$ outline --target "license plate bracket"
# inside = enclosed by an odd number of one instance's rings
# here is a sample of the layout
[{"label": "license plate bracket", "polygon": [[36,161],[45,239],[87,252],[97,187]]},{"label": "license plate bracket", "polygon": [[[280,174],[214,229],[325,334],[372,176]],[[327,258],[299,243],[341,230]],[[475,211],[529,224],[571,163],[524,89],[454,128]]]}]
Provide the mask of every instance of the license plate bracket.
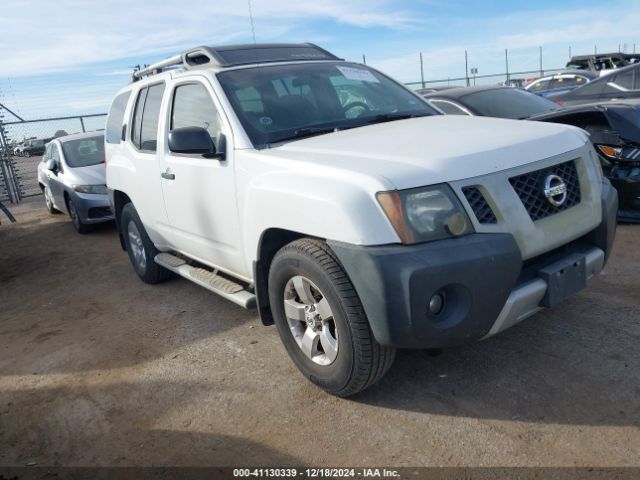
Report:
[{"label": "license plate bracket", "polygon": [[570,296],[585,288],[587,278],[586,259],[585,255],[575,253],[568,256],[543,268],[539,271],[539,275],[547,284],[547,290],[543,298],[539,304],[544,307],[552,307],[560,303],[565,299]]}]

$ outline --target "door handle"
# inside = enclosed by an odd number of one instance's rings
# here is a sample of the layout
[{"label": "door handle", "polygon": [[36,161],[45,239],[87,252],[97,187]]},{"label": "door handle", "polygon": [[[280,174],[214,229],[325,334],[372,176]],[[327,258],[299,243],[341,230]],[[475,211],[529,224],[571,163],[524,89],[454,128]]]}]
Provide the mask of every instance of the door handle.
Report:
[{"label": "door handle", "polygon": [[172,180],[176,179],[175,178],[175,174],[168,172],[170,171],[166,171],[161,173],[161,177],[165,179]]}]

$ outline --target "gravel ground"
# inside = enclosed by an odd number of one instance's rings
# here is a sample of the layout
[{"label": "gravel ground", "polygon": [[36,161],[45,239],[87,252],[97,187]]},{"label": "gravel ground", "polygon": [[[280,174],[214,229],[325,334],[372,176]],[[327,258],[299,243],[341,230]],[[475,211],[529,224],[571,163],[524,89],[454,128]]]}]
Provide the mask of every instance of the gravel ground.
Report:
[{"label": "gravel ground", "polygon": [[400,351],[392,370],[379,384],[348,401],[327,395],[303,379],[286,355],[274,327],[263,327],[255,312],[246,311],[178,277],[158,286],[147,286],[137,279],[109,224],[85,236],[77,235],[65,215],[48,215],[36,197],[13,209],[20,223],[10,226],[3,218],[0,233],[0,465],[146,465],[475,466],[640,466],[640,295],[640,226],[620,226],[613,256],[603,275],[592,281],[587,289],[557,308],[539,314],[496,338],[433,356],[424,351]]}]

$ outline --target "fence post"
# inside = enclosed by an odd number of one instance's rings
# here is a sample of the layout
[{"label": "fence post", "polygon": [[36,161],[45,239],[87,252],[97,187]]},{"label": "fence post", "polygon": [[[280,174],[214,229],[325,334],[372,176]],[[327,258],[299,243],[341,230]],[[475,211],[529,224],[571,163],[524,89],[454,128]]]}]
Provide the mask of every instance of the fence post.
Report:
[{"label": "fence post", "polygon": [[542,77],[544,76],[543,65],[543,61],[542,46],[540,46],[539,49],[539,56],[540,72],[540,76]]},{"label": "fence post", "polygon": [[11,203],[19,203],[21,199],[20,189],[9,153],[9,145],[7,140],[2,122],[0,122],[0,161],[1,173],[3,177],[8,198]]},{"label": "fence post", "polygon": [[83,118],[81,115],[79,118],[81,124],[82,132],[85,133],[86,131],[84,123]]},{"label": "fence post", "polygon": [[505,56],[506,74],[506,84],[509,85],[510,78],[509,71],[508,51],[508,49],[505,48]]},{"label": "fence post", "polygon": [[468,53],[466,49],[465,52],[465,68],[466,86],[469,87],[470,85],[469,73],[468,66]]}]

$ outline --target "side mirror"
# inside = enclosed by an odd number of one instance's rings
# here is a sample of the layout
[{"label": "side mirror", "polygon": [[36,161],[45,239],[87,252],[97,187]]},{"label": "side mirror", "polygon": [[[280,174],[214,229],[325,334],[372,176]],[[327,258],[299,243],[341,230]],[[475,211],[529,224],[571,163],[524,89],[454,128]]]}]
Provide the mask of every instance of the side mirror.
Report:
[{"label": "side mirror", "polygon": [[170,151],[174,153],[193,154],[199,154],[207,158],[219,158],[223,156],[223,153],[218,153],[214,144],[207,130],[200,127],[183,127],[170,130],[168,138],[168,143]]},{"label": "side mirror", "polygon": [[51,171],[55,173],[57,172],[57,165],[54,159],[49,159],[46,164],[46,168]]}]

